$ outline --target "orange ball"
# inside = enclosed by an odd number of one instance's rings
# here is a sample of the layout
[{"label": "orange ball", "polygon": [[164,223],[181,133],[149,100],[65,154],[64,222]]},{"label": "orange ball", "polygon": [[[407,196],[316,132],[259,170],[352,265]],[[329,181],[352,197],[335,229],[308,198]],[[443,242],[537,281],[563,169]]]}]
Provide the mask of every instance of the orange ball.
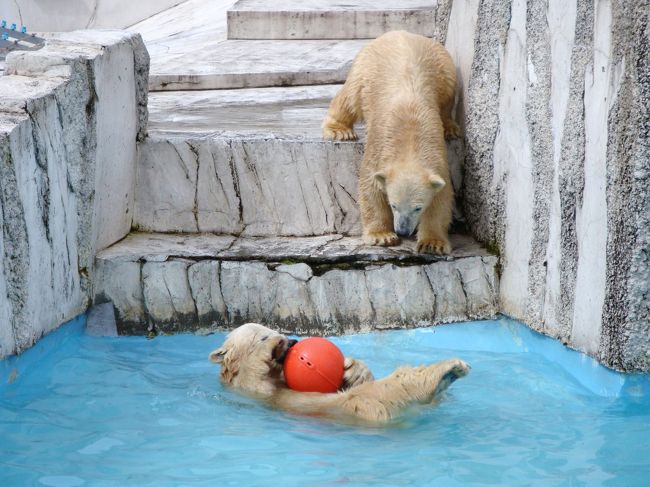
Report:
[{"label": "orange ball", "polygon": [[304,392],[316,392],[329,393],[336,392],[342,384],[344,372],[344,356],[336,345],[326,339],[318,337],[313,337],[299,341],[288,350],[284,362],[284,375],[288,387],[294,390]]}]

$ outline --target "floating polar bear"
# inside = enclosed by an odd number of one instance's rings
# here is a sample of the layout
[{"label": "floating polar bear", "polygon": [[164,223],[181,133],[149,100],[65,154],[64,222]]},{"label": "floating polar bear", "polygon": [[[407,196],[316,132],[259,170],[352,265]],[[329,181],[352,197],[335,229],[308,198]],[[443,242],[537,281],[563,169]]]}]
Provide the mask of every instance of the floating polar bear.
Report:
[{"label": "floating polar bear", "polygon": [[288,388],[284,382],[282,362],[292,342],[285,336],[259,324],[249,323],[241,326],[230,333],[222,346],[208,355],[211,361],[221,365],[221,382],[242,393],[276,407],[292,413],[323,416],[343,421],[359,421],[375,423],[385,423],[396,417],[409,406],[415,404],[429,404],[456,379],[465,376],[471,368],[460,359],[450,359],[429,366],[401,367],[384,379],[374,380],[372,373],[363,362],[350,358],[345,358],[345,372],[343,386],[338,393],[298,392]]},{"label": "floating polar bear", "polygon": [[431,253],[449,253],[448,228],[451,222],[453,206],[453,191],[449,175],[445,139],[460,135],[460,130],[451,117],[456,87],[456,71],[450,56],[441,44],[425,37],[400,31],[387,33],[368,44],[357,56],[345,83],[332,101],[323,124],[323,135],[326,139],[351,140],[356,138],[353,128],[354,121],[365,120],[367,131],[367,141],[359,179],[359,192],[364,241],[370,245],[396,245],[399,241],[398,235],[409,236],[418,228],[417,251]]}]

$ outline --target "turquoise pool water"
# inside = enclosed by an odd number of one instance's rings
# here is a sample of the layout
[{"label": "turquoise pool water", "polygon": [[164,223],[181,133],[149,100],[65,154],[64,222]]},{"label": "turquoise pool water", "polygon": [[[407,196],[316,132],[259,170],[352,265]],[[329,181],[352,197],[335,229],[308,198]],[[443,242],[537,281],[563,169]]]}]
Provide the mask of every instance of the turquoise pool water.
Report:
[{"label": "turquoise pool water", "polygon": [[218,367],[207,362],[207,354],[223,341],[223,335],[202,336],[183,335],[155,338],[100,338],[83,336],[83,318],[47,337],[24,355],[0,362],[0,486],[93,486],[408,485],[577,485],[650,486],[650,379],[646,376],[623,376],[598,366],[591,360],[506,319],[417,330],[370,333],[333,339],[345,353],[365,360],[379,377],[401,364],[420,364],[458,355],[473,366],[472,374],[452,385],[441,404],[388,428],[355,428],[271,410],[222,388],[217,379]]}]

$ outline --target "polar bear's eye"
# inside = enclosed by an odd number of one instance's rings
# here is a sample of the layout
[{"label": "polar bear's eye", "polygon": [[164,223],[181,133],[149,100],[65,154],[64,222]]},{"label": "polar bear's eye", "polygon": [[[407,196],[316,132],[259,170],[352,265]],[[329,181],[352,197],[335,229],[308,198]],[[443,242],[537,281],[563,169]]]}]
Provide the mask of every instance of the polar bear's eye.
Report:
[{"label": "polar bear's eye", "polygon": [[391,209],[395,210],[396,209],[396,205],[395,204],[391,204],[389,205]]},{"label": "polar bear's eye", "polygon": [[420,212],[422,209],[422,207],[420,206],[416,207],[414,209],[415,212]]}]

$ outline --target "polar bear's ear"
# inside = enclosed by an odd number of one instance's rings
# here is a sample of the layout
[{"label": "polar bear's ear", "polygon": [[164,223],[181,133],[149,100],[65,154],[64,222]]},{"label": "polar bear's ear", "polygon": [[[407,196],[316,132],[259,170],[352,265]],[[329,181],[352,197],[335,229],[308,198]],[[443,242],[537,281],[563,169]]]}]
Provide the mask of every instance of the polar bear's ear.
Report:
[{"label": "polar bear's ear", "polygon": [[373,179],[374,183],[378,185],[379,187],[383,189],[385,188],[386,180],[386,173],[382,171],[378,171],[373,174]]},{"label": "polar bear's ear", "polygon": [[230,352],[222,347],[210,353],[209,357],[210,361],[221,365],[221,377],[224,382],[231,383],[239,371],[239,359],[236,353],[233,357],[233,353],[227,353]]},{"label": "polar bear's ear", "polygon": [[219,349],[212,351],[209,356],[209,360],[214,363],[221,364],[227,352],[223,348],[219,348]]},{"label": "polar bear's ear", "polygon": [[446,184],[445,182],[441,177],[436,174],[431,174],[429,178],[429,181],[434,190],[438,191],[442,189]]}]

